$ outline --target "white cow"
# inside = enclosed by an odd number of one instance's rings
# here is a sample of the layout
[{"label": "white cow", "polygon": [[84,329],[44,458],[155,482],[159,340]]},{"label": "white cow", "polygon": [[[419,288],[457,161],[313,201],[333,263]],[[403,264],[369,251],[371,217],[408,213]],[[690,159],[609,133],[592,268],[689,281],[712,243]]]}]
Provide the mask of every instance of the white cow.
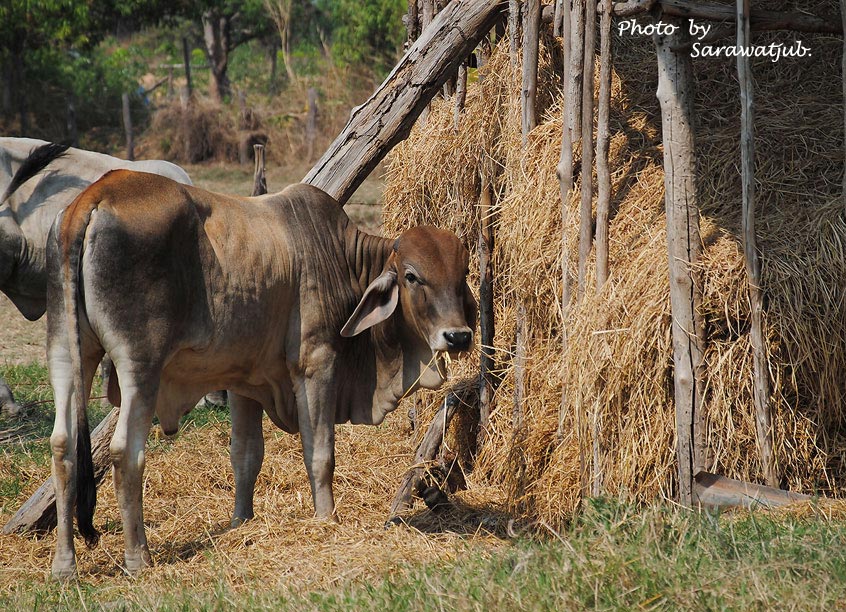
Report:
[{"label": "white cow", "polygon": [[[191,185],[191,181],[184,169],[167,161],[155,160],[132,162],[102,154],[26,138],[0,137],[0,207],[0,289],[29,321],[38,320],[46,311],[46,293],[45,248],[50,227],[58,213],[74,200],[87,186],[111,170],[124,168],[166,176],[180,183]],[[5,382],[0,377],[0,409],[9,414],[15,414],[19,410]]]}]

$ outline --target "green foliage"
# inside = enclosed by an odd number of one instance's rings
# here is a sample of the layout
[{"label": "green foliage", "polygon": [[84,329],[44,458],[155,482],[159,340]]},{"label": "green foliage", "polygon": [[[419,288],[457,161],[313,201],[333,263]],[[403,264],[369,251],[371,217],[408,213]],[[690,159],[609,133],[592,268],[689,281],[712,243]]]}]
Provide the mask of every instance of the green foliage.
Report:
[{"label": "green foliage", "polygon": [[317,0],[317,5],[321,10],[330,32],[333,54],[336,60],[342,64],[369,64],[385,70],[394,64],[404,38],[404,30],[401,19],[407,7],[407,3],[402,0]]}]

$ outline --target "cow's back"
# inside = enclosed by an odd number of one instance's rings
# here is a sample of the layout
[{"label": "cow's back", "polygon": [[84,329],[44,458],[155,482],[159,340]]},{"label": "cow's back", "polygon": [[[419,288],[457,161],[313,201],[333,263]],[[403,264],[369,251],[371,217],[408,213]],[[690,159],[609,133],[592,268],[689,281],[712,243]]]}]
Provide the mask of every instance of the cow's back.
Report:
[{"label": "cow's back", "polygon": [[108,352],[117,348],[164,356],[174,377],[206,376],[222,382],[243,377],[259,385],[311,339],[303,334],[322,335],[314,341],[332,340],[360,296],[349,287],[349,269],[343,254],[343,243],[349,224],[339,205],[317,189],[297,185],[278,194],[254,198],[225,196],[178,184],[160,176],[122,171],[111,172],[87,189],[66,211],[61,225],[69,235],[84,221],[85,210],[94,210],[87,232],[83,265],[86,307],[93,328]]}]

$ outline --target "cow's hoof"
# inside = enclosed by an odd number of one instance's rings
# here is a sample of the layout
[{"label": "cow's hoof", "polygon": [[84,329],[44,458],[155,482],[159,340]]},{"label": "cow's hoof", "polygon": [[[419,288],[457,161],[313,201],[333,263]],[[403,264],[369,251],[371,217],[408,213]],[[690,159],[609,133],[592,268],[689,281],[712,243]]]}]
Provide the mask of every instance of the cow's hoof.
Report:
[{"label": "cow's hoof", "polygon": [[145,569],[152,566],[152,563],[148,553],[145,555],[126,555],[124,569],[127,574],[132,577],[136,577]]},{"label": "cow's hoof", "polygon": [[233,516],[230,523],[230,528],[237,528],[241,526],[251,519],[252,517],[249,518]]},{"label": "cow's hoof", "polygon": [[67,560],[61,561],[55,558],[52,565],[52,575],[54,579],[63,582],[77,580],[78,577],[75,559],[72,557],[69,563]]}]

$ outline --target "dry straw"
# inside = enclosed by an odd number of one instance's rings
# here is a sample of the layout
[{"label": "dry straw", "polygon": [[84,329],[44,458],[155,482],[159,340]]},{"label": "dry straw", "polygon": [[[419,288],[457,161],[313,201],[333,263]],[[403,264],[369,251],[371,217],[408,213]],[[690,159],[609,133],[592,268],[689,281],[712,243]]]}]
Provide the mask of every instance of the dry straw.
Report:
[{"label": "dry straw", "polygon": [[[559,525],[574,511],[580,495],[580,449],[586,449],[587,474],[599,473],[604,492],[645,501],[675,494],[675,435],[663,175],[654,50],[649,38],[617,39],[613,82],[611,163],[613,187],[609,282],[597,293],[591,277],[584,301],[570,310],[567,352],[561,354],[561,210],[556,174],[561,130],[559,61],[549,58],[559,43],[545,39],[539,82],[542,120],[523,151],[520,143],[519,70],[510,66],[506,47],[497,49],[471,89],[457,132],[449,100],[435,103],[427,118],[391,156],[385,207],[386,231],[391,234],[416,223],[432,223],[455,230],[476,252],[480,172],[492,172],[497,193],[495,254],[496,352],[505,378],[495,397],[491,434],[475,465],[478,481],[503,487],[510,508]],[[842,120],[840,100],[840,41],[830,37],[805,35],[814,55],[804,60],[753,61],[756,89],[756,125],[759,246],[761,250],[777,468],[792,491],[838,493],[845,476],[846,441],[841,431],[846,379],[846,267],[844,207],[839,187],[843,161]],[[761,482],[752,399],[748,300],[740,240],[739,99],[733,60],[696,60],[697,178],[702,214],[704,314],[708,331],[706,412],[708,468],[731,477]],[[526,300],[531,329],[525,431],[514,432],[511,421],[514,314],[517,298]],[[567,239],[575,278],[579,187],[568,205]],[[792,33],[756,35],[756,43],[793,42]],[[590,432],[594,422],[599,430],[597,466],[592,465]],[[563,430],[557,432],[563,373],[566,402]],[[459,367],[462,374],[472,376],[477,365],[469,361]]]}]

